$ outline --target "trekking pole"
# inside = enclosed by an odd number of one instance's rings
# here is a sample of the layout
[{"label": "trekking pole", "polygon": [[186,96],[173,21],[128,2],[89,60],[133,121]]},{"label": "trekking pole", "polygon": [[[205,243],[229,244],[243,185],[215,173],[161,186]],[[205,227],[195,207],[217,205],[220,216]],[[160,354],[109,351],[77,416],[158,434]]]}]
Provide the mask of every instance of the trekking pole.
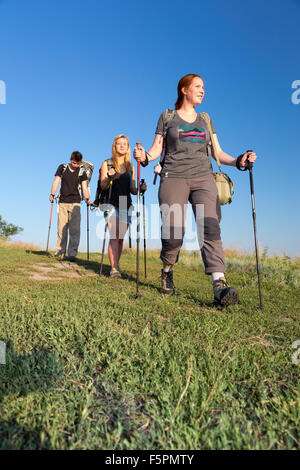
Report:
[{"label": "trekking pole", "polygon": [[[140,234],[140,161],[138,161],[137,164],[137,248],[136,269],[136,292],[134,296],[134,298],[138,298],[142,296],[139,292],[139,256]],[[142,144],[141,143],[137,143],[137,148],[140,148]]]},{"label": "trekking pole", "polygon": [[[105,224],[104,236],[102,250],[101,261],[101,265],[100,267],[99,278],[102,274],[103,262],[105,249],[106,237],[108,225],[108,221],[109,211],[108,209],[107,220]],[[112,186],[113,181],[112,180],[110,181],[109,192],[108,201],[110,202]]]},{"label": "trekking pole", "polygon": [[87,203],[87,258],[89,261],[89,206]]},{"label": "trekking pole", "polygon": [[[147,278],[146,259],[146,231],[145,212],[145,193],[144,191],[140,194],[142,195],[143,207],[143,227],[144,245],[144,263],[145,279]],[[141,179],[141,184],[143,185],[145,181],[144,179]]]},{"label": "trekking pole", "polygon": [[130,250],[132,247],[131,232],[131,224],[129,224],[129,246]]},{"label": "trekking pole", "polygon": [[52,218],[53,204],[54,200],[51,204],[50,217],[49,223],[48,234],[47,242],[46,253],[48,253],[49,239],[50,235],[51,223]]},{"label": "trekking pole", "polygon": [[[251,197],[252,207],[253,227],[254,229],[255,249],[256,255],[256,266],[258,279],[258,283],[259,295],[260,303],[259,308],[263,309],[262,300],[261,288],[260,267],[259,263],[258,244],[257,240],[256,221],[255,203],[254,198],[254,191],[253,176],[252,171],[253,167],[253,163],[247,160],[247,164],[246,168],[249,170],[250,184]],[[252,152],[252,150],[247,150],[247,152]]]}]

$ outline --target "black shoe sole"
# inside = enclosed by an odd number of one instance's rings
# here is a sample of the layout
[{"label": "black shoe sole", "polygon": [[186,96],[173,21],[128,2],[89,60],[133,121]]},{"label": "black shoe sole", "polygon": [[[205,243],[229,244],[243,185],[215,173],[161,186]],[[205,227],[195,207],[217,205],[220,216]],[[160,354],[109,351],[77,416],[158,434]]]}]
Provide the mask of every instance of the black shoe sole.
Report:
[{"label": "black shoe sole", "polygon": [[215,301],[222,307],[227,307],[230,305],[234,305],[238,303],[239,301],[239,296],[238,291],[234,288],[230,287],[226,289],[225,288],[223,294],[220,299],[221,300],[215,299]]}]

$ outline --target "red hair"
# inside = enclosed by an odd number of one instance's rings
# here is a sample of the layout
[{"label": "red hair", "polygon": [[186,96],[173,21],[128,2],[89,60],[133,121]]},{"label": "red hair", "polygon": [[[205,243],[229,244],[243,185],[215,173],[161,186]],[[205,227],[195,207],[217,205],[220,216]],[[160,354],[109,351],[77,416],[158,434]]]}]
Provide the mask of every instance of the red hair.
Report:
[{"label": "red hair", "polygon": [[191,84],[194,78],[199,77],[202,81],[202,77],[201,77],[197,74],[187,74],[179,80],[177,88],[177,91],[178,95],[177,100],[175,104],[175,109],[178,110],[182,106],[184,99],[184,95],[182,92],[182,88],[188,88]]}]

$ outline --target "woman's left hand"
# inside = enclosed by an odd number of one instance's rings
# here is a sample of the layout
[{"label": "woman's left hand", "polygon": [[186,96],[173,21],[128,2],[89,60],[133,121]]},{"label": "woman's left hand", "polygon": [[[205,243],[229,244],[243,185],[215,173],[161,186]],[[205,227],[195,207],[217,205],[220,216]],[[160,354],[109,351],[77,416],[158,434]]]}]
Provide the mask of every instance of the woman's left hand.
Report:
[{"label": "woman's left hand", "polygon": [[243,156],[240,162],[240,166],[243,167],[247,166],[246,165],[247,160],[248,161],[252,163],[254,163],[257,157],[256,153],[251,151],[250,152],[246,152]]}]

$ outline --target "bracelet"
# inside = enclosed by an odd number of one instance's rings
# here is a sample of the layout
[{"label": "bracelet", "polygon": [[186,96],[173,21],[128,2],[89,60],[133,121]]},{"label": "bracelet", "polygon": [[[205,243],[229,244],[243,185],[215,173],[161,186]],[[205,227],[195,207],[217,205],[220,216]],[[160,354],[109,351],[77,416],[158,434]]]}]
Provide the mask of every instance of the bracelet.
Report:
[{"label": "bracelet", "polygon": [[50,196],[55,197],[55,194],[52,194],[51,192]]},{"label": "bracelet", "polygon": [[148,155],[150,157],[151,157],[149,153],[147,152],[145,152],[145,156],[146,158],[144,162],[140,162],[143,167],[146,167],[149,163]]}]

